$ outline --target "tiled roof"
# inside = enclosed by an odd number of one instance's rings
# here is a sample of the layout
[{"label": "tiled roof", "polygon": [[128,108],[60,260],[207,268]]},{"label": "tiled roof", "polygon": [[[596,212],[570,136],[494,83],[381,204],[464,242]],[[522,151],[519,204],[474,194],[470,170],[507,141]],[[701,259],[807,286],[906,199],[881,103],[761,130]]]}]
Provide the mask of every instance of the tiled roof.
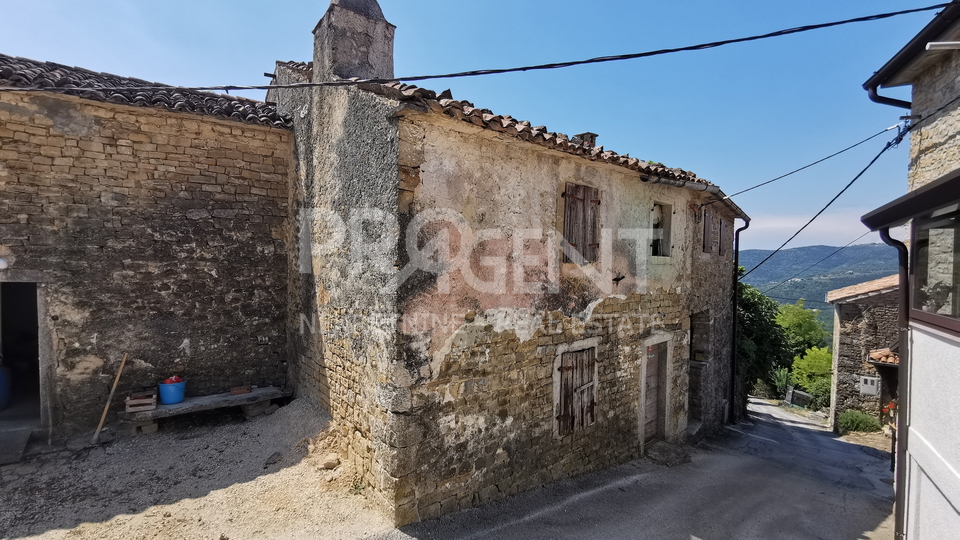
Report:
[{"label": "tiled roof", "polygon": [[896,365],[899,365],[899,355],[889,349],[879,349],[881,350],[872,351],[869,356],[872,363]]},{"label": "tiled roof", "polygon": [[559,133],[550,132],[545,126],[533,126],[529,121],[519,121],[508,115],[498,115],[487,109],[476,108],[471,102],[455,100],[449,90],[439,94],[433,91],[400,83],[385,84],[360,84],[359,88],[396,100],[416,105],[422,109],[446,115],[461,121],[509,135],[535,144],[566,153],[627,168],[653,177],[658,181],[673,181],[699,185],[706,191],[718,192],[719,188],[706,180],[698,178],[695,173],[675,168],[669,168],[660,164],[645,161],[592,145],[588,142]]},{"label": "tiled roof", "polygon": [[828,292],[826,299],[828,303],[849,302],[854,300],[886,293],[893,292],[899,288],[899,275],[894,275],[888,277],[835,290]]},{"label": "tiled roof", "polygon": [[0,86],[80,88],[97,89],[98,91],[62,92],[93,100],[133,106],[164,108],[173,111],[205,115],[253,124],[283,128],[291,128],[290,121],[280,116],[273,106],[254,100],[205,92],[182,90],[174,88],[155,90],[125,90],[124,87],[169,86],[156,83],[47,62],[42,62],[0,54]]}]

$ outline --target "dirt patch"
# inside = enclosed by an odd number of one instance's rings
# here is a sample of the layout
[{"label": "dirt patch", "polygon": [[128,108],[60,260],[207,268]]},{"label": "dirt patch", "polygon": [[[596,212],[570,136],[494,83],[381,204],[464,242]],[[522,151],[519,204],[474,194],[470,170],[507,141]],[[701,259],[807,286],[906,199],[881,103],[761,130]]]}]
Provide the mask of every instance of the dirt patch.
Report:
[{"label": "dirt patch", "polygon": [[851,432],[841,437],[841,440],[854,444],[874,449],[889,456],[892,446],[892,439],[888,436],[881,432],[868,433],[864,432]]},{"label": "dirt patch", "polygon": [[393,530],[392,526],[354,482],[353,471],[345,461],[329,471],[323,466],[337,446],[328,434],[328,417],[300,399],[272,415],[249,421],[228,420],[225,424],[196,423],[162,426],[158,433],[90,449],[35,455],[21,464],[0,467],[0,537],[7,538],[136,540],[141,539],[234,539],[365,538]]}]

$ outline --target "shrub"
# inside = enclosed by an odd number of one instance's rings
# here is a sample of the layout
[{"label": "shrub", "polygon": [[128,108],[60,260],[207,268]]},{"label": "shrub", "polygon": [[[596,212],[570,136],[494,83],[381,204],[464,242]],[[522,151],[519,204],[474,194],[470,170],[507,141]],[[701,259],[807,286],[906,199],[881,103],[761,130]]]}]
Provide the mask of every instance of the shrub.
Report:
[{"label": "shrub", "polygon": [[777,399],[783,399],[785,398],[788,387],[793,384],[793,378],[788,368],[784,367],[780,367],[773,370],[772,377],[773,384],[775,387]]},{"label": "shrub", "polygon": [[847,410],[840,414],[837,420],[837,427],[841,434],[852,432],[873,432],[880,431],[881,427],[879,420],[872,416],[857,410]]},{"label": "shrub", "polygon": [[808,387],[808,391],[813,397],[809,407],[812,410],[816,411],[830,406],[831,395],[832,391],[832,381],[831,377],[821,377],[813,381]]},{"label": "shrub", "polygon": [[[751,390],[750,395],[765,399],[777,399],[776,390],[769,384],[762,379],[758,379]],[[782,399],[783,395],[779,397]]]},{"label": "shrub", "polygon": [[793,371],[794,379],[798,385],[808,392],[813,393],[813,386],[818,379],[827,378],[832,374],[832,352],[827,348],[822,348],[817,347],[806,350],[804,356],[794,358],[793,367]]}]

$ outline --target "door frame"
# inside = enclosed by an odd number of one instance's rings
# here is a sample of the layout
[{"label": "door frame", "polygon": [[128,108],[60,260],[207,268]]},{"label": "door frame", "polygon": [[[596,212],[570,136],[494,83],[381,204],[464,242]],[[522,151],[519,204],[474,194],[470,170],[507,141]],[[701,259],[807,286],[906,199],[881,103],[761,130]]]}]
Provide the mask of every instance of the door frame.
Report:
[{"label": "door frame", "polygon": [[639,445],[642,453],[646,451],[646,440],[645,427],[647,418],[646,403],[646,384],[647,370],[649,363],[648,348],[655,345],[666,343],[667,352],[663,372],[659,376],[664,385],[664,429],[663,440],[673,440],[674,433],[670,428],[674,417],[671,411],[674,399],[669,390],[671,382],[674,377],[674,368],[672,360],[675,352],[675,337],[673,333],[658,333],[643,341],[641,351],[639,387],[638,420],[638,433]]},{"label": "door frame", "polygon": [[48,284],[43,281],[41,273],[33,271],[11,270],[0,271],[0,283],[31,283],[36,284],[39,364],[40,376],[40,413],[41,429],[47,431],[48,438],[52,438],[53,416],[53,403],[55,379],[55,365],[54,342],[50,325],[46,324],[48,319],[48,309],[45,292]]}]

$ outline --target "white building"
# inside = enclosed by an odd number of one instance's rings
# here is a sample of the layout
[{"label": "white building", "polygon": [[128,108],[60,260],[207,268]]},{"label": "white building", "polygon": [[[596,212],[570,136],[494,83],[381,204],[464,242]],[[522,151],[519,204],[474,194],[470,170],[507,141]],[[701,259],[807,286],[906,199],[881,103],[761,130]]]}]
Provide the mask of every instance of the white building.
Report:
[{"label": "white building", "polygon": [[[912,110],[911,153],[908,194],[864,216],[862,222],[901,250],[900,307],[901,345],[897,493],[897,537],[913,540],[957,538],[960,530],[960,417],[952,408],[957,394],[954,386],[960,379],[960,148],[956,139],[960,128],[960,50],[926,50],[930,42],[960,42],[960,2],[953,2],[864,85],[874,101]],[[913,87],[913,103],[881,97],[877,89],[907,85]],[[910,248],[888,236],[890,228],[909,223],[911,231]]]}]

